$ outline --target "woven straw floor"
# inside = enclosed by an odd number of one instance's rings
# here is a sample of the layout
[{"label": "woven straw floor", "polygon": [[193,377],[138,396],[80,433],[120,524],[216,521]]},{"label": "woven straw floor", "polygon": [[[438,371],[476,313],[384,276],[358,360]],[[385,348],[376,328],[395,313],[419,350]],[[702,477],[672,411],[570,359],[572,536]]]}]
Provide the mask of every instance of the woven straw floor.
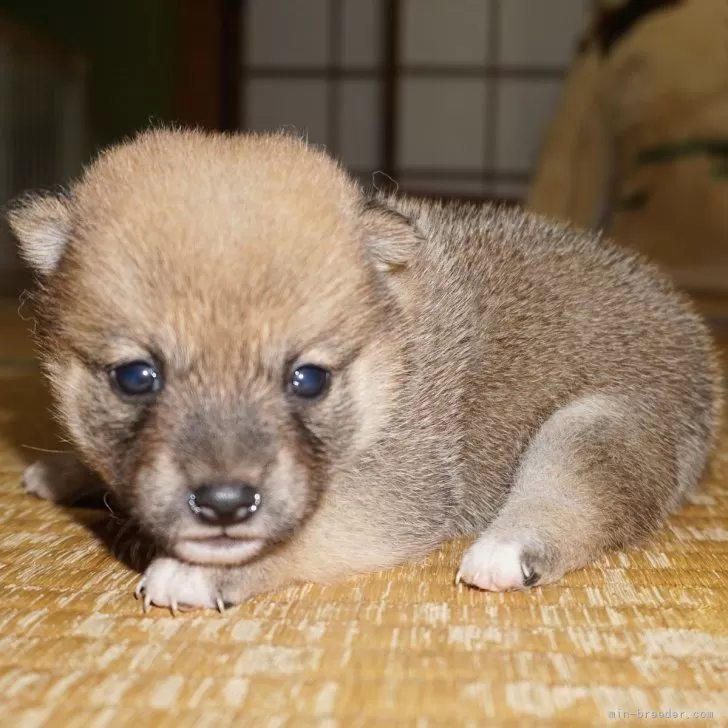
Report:
[{"label": "woven straw floor", "polygon": [[[607,725],[647,717],[652,724],[728,725],[728,436],[724,440],[710,479],[653,543],[641,550],[611,555],[593,568],[569,575],[561,584],[523,593],[489,594],[453,587],[453,575],[464,544],[452,545],[419,564],[330,587],[306,586],[253,600],[224,614],[192,613],[174,618],[160,609],[145,616],[131,594],[138,575],[111,551],[138,558],[106,511],[59,509],[24,496],[18,486],[22,468],[36,453],[24,446],[57,447],[45,413],[47,403],[25,332],[12,307],[0,309],[0,721],[7,728],[132,726],[136,727],[311,726]],[[671,711],[669,716],[650,715],[650,711]]]}]

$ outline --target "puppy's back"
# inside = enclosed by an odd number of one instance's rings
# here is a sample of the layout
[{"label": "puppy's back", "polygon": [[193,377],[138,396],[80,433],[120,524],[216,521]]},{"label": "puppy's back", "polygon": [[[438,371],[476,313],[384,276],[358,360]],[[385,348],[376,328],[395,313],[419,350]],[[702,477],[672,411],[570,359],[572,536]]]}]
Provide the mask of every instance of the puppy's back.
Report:
[{"label": "puppy's back", "polygon": [[[492,513],[503,500],[503,489],[529,439],[543,421],[557,409],[581,397],[596,393],[618,396],[648,412],[652,423],[689,464],[680,491],[692,487],[700,476],[718,428],[722,387],[720,368],[708,329],[687,298],[678,293],[662,273],[636,256],[597,236],[551,224],[544,219],[515,210],[402,198],[388,201],[413,220],[424,238],[414,272],[427,292],[418,299],[426,311],[421,321],[437,321],[434,347],[432,331],[419,331],[431,357],[438,348],[453,365],[442,370],[462,379],[460,422],[470,496],[481,504],[481,511]],[[674,456],[666,445],[666,457]]]}]

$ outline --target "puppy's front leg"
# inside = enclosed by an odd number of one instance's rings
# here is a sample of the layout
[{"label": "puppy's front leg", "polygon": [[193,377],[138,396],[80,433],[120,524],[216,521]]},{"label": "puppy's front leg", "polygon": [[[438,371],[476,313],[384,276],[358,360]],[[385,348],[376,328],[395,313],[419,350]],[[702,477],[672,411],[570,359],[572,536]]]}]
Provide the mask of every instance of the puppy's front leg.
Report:
[{"label": "puppy's front leg", "polygon": [[29,466],[25,471],[23,477],[23,487],[26,493],[51,502],[68,504],[83,496],[104,490],[105,486],[99,477],[84,464],[73,451],[52,453]]},{"label": "puppy's front leg", "polygon": [[279,546],[257,559],[239,567],[219,567],[188,564],[169,557],[161,557],[154,560],[145,573],[137,588],[137,596],[144,599],[145,610],[153,605],[168,608],[175,612],[179,609],[216,608],[222,611],[225,607],[239,604],[258,594],[279,590],[301,582],[334,583],[357,573],[368,572],[390,567],[408,558],[413,558],[431,549],[405,549],[401,542],[396,548],[392,536],[395,527],[376,530],[362,517],[353,519],[353,523],[347,518],[337,520],[335,510],[320,509],[313,517],[306,528],[288,543]]},{"label": "puppy's front leg", "polygon": [[265,558],[239,567],[218,567],[190,564],[171,557],[158,557],[149,566],[136,588],[136,596],[142,599],[145,613],[152,606],[167,608],[173,613],[196,609],[217,609],[222,612],[227,607],[238,604],[255,595],[289,586],[294,582],[282,563],[269,563],[279,561],[274,557]]}]

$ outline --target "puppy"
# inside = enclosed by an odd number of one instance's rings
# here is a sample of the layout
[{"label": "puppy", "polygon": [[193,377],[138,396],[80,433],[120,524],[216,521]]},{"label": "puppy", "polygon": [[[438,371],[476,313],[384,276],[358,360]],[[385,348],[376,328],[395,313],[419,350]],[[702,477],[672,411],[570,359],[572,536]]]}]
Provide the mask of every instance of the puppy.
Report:
[{"label": "puppy", "polygon": [[66,501],[101,480],[164,554],[151,563],[138,588],[148,606],[218,608],[301,581],[326,582],[420,557],[454,536],[480,534],[463,559],[456,579],[486,590],[520,589],[551,582],[614,549],[641,542],[701,479],[718,425],[721,384],[709,334],[701,319],[658,271],[606,241],[523,213],[491,207],[366,195],[330,158],[297,139],[279,135],[226,136],[154,130],[102,154],[64,195],[28,195],[13,207],[8,218],[38,282],[34,295],[42,357],[61,418],[80,454],[30,466],[24,478],[27,491],[55,501]]}]

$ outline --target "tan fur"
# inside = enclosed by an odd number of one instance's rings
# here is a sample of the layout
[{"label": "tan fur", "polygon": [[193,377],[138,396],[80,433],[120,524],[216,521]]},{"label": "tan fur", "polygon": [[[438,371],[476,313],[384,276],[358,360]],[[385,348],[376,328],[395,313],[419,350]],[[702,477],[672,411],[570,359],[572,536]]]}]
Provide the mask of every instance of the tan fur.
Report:
[{"label": "tan fur", "polygon": [[[394,197],[370,199],[328,157],[287,136],[223,136],[157,130],[103,154],[64,199],[26,198],[10,215],[23,252],[38,274],[37,305],[44,356],[61,414],[84,459],[171,557],[149,568],[143,587],[150,603],[213,606],[302,580],[325,581],[419,557],[451,537],[485,530],[463,561],[460,578],[483,588],[515,588],[552,581],[612,548],[639,542],[654,530],[704,470],[719,420],[719,371],[706,326],[659,272],[609,243],[520,212]],[[185,496],[196,484],[219,477],[252,480],[263,493],[263,506],[253,519],[228,530],[242,545],[227,556],[199,557],[187,545],[212,531],[193,519]],[[115,362],[152,356],[161,360],[167,387],[144,412],[113,394],[104,371]],[[293,362],[323,364],[332,370],[332,388],[323,401],[302,405],[289,402],[282,383]],[[59,220],[49,233],[47,210],[55,209]]]}]

